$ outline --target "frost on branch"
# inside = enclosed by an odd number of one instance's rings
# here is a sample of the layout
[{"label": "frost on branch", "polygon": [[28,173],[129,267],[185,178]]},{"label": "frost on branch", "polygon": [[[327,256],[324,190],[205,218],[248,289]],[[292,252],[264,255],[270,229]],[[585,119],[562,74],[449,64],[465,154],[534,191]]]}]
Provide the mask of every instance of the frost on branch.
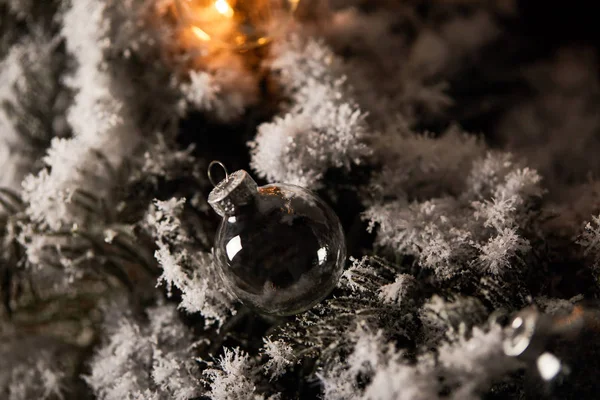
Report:
[{"label": "frost on branch", "polygon": [[418,400],[437,399],[437,387],[434,380],[436,377],[431,375],[428,371],[421,371],[415,367],[404,363],[391,360],[377,369],[371,383],[366,389],[361,399],[366,400],[393,400],[395,399]]},{"label": "frost on branch", "polygon": [[[209,379],[211,387],[208,396],[214,400],[265,400],[265,397],[259,393],[254,382],[257,372],[256,365],[245,352],[237,348],[232,349],[224,348],[224,354],[219,358],[217,366],[204,371],[204,375]],[[269,398],[275,400],[278,396],[273,396]]]},{"label": "frost on branch", "polygon": [[178,149],[174,143],[162,134],[157,134],[144,153],[139,170],[133,172],[132,176],[128,177],[130,182],[148,180],[155,190],[158,185],[159,180],[163,179],[169,181],[175,180],[184,176],[191,176],[194,178],[199,178],[199,171],[193,167],[198,166],[198,161],[192,154],[194,148],[192,144],[187,148],[182,150]]},{"label": "frost on branch", "polygon": [[350,256],[351,265],[343,271],[340,286],[347,289],[352,293],[359,296],[372,297],[376,294],[380,301],[387,304],[396,304],[398,305],[412,303],[412,298],[418,290],[418,284],[415,278],[411,275],[403,273],[397,274],[395,269],[382,261],[375,258],[370,258],[365,256],[361,259],[356,259]]},{"label": "frost on branch", "polygon": [[283,375],[287,368],[294,364],[296,360],[290,345],[281,340],[272,341],[270,338],[263,338],[264,346],[264,352],[270,358],[264,366],[266,374],[270,375],[271,380],[275,379]]},{"label": "frost on branch", "polygon": [[348,290],[352,293],[357,293],[366,296],[373,296],[381,286],[389,282],[385,279],[393,275],[393,270],[390,266],[374,258],[365,256],[360,259],[352,257],[349,259],[352,263],[349,267],[345,269],[340,280],[339,286]]},{"label": "frost on branch", "polygon": [[592,270],[597,278],[600,277],[600,216],[592,216],[592,220],[587,222],[576,241],[577,244],[583,247],[583,251],[584,255],[590,257],[592,260]]},{"label": "frost on branch", "polygon": [[163,1],[143,0],[141,1],[117,1],[101,2],[104,9],[101,16],[104,22],[105,37],[98,47],[103,50],[106,65],[113,76],[126,79],[125,84],[110,88],[118,98],[128,98],[128,104],[133,105],[134,119],[139,130],[145,134],[154,134],[160,131],[170,138],[177,134],[177,123],[181,116],[184,97],[178,77],[177,66],[173,64],[172,56],[177,53],[172,47],[176,40],[173,27],[165,23],[169,18],[168,7],[172,0]]},{"label": "frost on branch", "polygon": [[293,358],[284,357],[288,361],[293,361],[299,364],[307,360],[315,360],[318,366],[331,366],[339,362],[340,357],[344,357],[354,348],[353,332],[358,325],[365,329],[376,332],[380,330],[387,335],[403,340],[412,341],[418,331],[414,303],[408,299],[397,302],[386,302],[381,298],[379,290],[386,285],[393,284],[398,272],[395,267],[375,257],[365,257],[359,260],[354,259],[352,264],[343,275],[334,296],[283,325],[277,327],[273,332],[272,341],[287,344],[292,350]]},{"label": "frost on branch", "polygon": [[[121,179],[106,157],[94,147],[89,147],[85,136],[76,136],[70,139],[53,139],[52,144],[44,161],[48,166],[36,175],[30,175],[24,180],[22,197],[25,202],[24,224],[20,225],[19,244],[25,248],[29,265],[62,269],[68,273],[63,276],[69,279],[92,275],[112,276],[131,289],[144,287],[141,283],[143,275],[139,275],[138,285],[133,286],[127,269],[142,267],[148,270],[155,268],[149,259],[147,249],[134,244],[136,240],[129,225],[121,221],[115,187]],[[105,136],[106,141],[111,142],[112,138]]]},{"label": "frost on branch", "polygon": [[445,399],[477,399],[489,389],[491,385],[519,367],[518,363],[507,358],[502,351],[503,331],[499,325],[493,323],[486,327],[477,327],[463,330],[452,343],[445,342],[437,347],[435,354],[429,353],[430,347],[424,347],[425,353],[418,354],[417,363],[412,362],[402,352],[397,350],[393,342],[386,339],[382,331],[374,332],[361,325],[351,334],[353,349],[347,357],[334,361],[318,374],[324,386],[324,399],[329,400],[395,400],[399,399],[420,400]]},{"label": "frost on branch", "polygon": [[186,199],[173,199],[166,201],[155,200],[146,217],[146,228],[154,238],[158,247],[155,253],[156,258],[163,271],[159,279],[159,284],[164,283],[170,293],[173,286],[177,287],[181,292],[182,299],[179,307],[190,313],[201,313],[205,318],[207,324],[214,324],[221,325],[226,317],[230,315],[234,310],[231,297],[225,290],[216,271],[212,254],[200,250],[194,247],[194,239],[186,233],[185,227],[180,218],[182,214]]},{"label": "frost on branch", "polygon": [[202,70],[193,70],[189,72],[189,81],[181,83],[180,88],[186,101],[188,109],[205,111],[216,118],[223,121],[231,121],[243,115],[247,107],[255,103],[257,99],[257,88],[258,84],[254,75],[244,66],[242,57],[237,54],[227,52],[221,55],[215,54],[208,58]]},{"label": "frost on branch", "polygon": [[375,333],[371,332],[364,326],[358,324],[352,333],[352,340],[354,343],[354,349],[345,362],[341,360],[334,360],[331,367],[319,374],[321,380],[324,388],[324,398],[328,400],[343,400],[356,398],[359,391],[358,378],[360,374],[373,374],[377,369],[384,356],[385,346],[381,331]]},{"label": "frost on branch", "polygon": [[504,228],[495,237],[491,237],[485,245],[475,244],[476,248],[481,252],[478,257],[478,264],[483,268],[493,274],[498,275],[509,269],[513,260],[521,254],[525,254],[532,248],[527,240],[522,238],[517,234],[516,229]]},{"label": "frost on branch", "polygon": [[38,28],[21,39],[20,43],[13,45],[5,59],[0,62],[0,161],[3,173],[0,179],[0,185],[19,192],[21,182],[25,175],[43,166],[38,160],[49,145],[52,136],[62,136],[68,134],[64,116],[66,101],[66,94],[60,80],[65,57],[58,49],[61,38],[53,37],[48,31]]},{"label": "frost on branch", "polygon": [[107,400],[137,399],[176,400],[186,400],[200,396],[205,392],[200,379],[200,372],[197,364],[193,357],[193,346],[190,333],[178,318],[176,310],[170,306],[163,305],[148,309],[148,322],[142,323],[129,314],[123,302],[116,302],[106,307],[107,315],[105,325],[106,341],[96,352],[90,363],[91,369],[90,374],[84,378],[98,399]]},{"label": "frost on branch", "polygon": [[43,159],[46,168],[41,170],[37,175],[29,175],[23,182],[23,197],[28,206],[26,210],[32,221],[43,227],[56,231],[77,225],[83,227],[89,227],[93,226],[92,222],[102,221],[106,216],[96,215],[78,201],[88,202],[87,207],[98,208],[101,201],[111,204],[111,189],[116,177],[111,164],[104,156],[104,150],[114,142],[111,138],[105,137],[106,144],[88,142],[85,137],[78,136],[71,139],[53,139],[48,153]]},{"label": "frost on branch", "polygon": [[337,7],[322,31],[330,45],[340,54],[352,54],[346,59],[348,74],[356,89],[357,98],[363,108],[369,112],[371,124],[378,129],[396,125],[397,113],[411,127],[445,116],[454,102],[448,93],[449,86],[447,82],[462,72],[461,67],[465,64],[471,67],[481,49],[497,38],[500,31],[494,15],[478,6],[478,2],[462,2],[460,6],[471,11],[457,14],[451,10],[438,12],[451,4],[447,2],[434,3],[438,13],[434,19],[426,14],[416,13],[412,4],[404,2],[387,2],[384,7],[371,1],[372,9],[362,13],[359,7],[348,5]]},{"label": "frost on branch", "polygon": [[400,399],[421,400],[437,398],[438,388],[436,384],[436,377],[431,370],[420,370],[408,364],[402,353],[398,352],[393,344],[386,341],[381,331],[373,332],[363,326],[359,325],[351,335],[354,343],[353,352],[344,360],[337,360],[322,372],[318,374],[324,387],[324,399],[329,400],[387,400]]},{"label": "frost on branch", "polygon": [[259,176],[275,182],[285,182],[311,188],[319,187],[324,173],[331,168],[342,168],[349,169],[352,165],[359,164],[371,153],[365,142],[368,129],[365,122],[365,115],[356,104],[349,93],[350,89],[340,65],[341,61],[322,43],[311,39],[304,41],[296,36],[288,40],[277,44],[273,50],[274,56],[269,66],[280,76],[281,85],[290,98],[289,106],[282,115],[276,117],[273,121],[260,125],[255,139],[249,143],[252,157],[251,165]]},{"label": "frost on branch", "polygon": [[111,162],[118,162],[124,154],[135,142],[137,131],[133,125],[134,118],[130,105],[124,102],[125,97],[124,89],[128,85],[111,74],[115,72],[106,64],[104,52],[109,48],[109,21],[104,18],[106,3],[96,0],[85,0],[74,2],[64,15],[62,33],[65,38],[67,49],[77,60],[77,68],[67,83],[77,92],[68,114],[68,120],[73,128],[74,135],[87,138],[91,145],[95,139],[108,147],[105,152]]},{"label": "frost on branch", "polygon": [[[85,224],[90,214],[74,206],[73,197],[79,194],[93,194],[97,201],[106,203],[109,209],[116,206],[109,201],[124,165],[144,143],[140,132],[156,133],[160,129],[171,135],[178,117],[177,104],[180,98],[169,77],[172,72],[161,61],[157,38],[161,33],[168,37],[168,31],[159,33],[151,18],[155,12],[153,2],[106,2],[98,0],[83,0],[71,3],[64,13],[62,31],[67,51],[75,58],[76,68],[66,81],[75,94],[67,116],[75,138],[68,140],[54,140],[44,161],[47,168],[38,175],[28,178],[25,189],[28,199],[36,203],[27,208],[32,220],[53,230]],[[139,75],[139,61],[152,60],[145,65],[147,73]]]},{"label": "frost on branch", "polygon": [[459,225],[463,220],[463,215],[456,215],[460,207],[454,198],[441,198],[421,203],[416,202],[407,205],[403,202],[395,202],[369,208],[364,215],[371,220],[370,230],[378,226],[377,244],[385,246],[400,254],[412,255],[418,257],[420,265],[424,268],[433,270],[440,280],[449,279],[455,274],[460,265],[460,261],[469,259],[471,255],[470,232]]},{"label": "frost on branch", "polygon": [[425,199],[444,196],[448,194],[459,195],[464,191],[466,185],[464,178],[471,172],[473,160],[485,155],[484,143],[476,136],[467,134],[456,127],[452,127],[436,138],[429,134],[415,134],[399,120],[394,128],[377,138],[374,145],[377,158],[383,167],[379,174],[375,174],[371,182],[371,187],[375,201],[381,197],[395,197],[403,199]]},{"label": "frost on branch", "polygon": [[384,285],[379,289],[379,296],[381,300],[387,303],[400,304],[403,302],[412,301],[417,285],[416,280],[412,275],[406,274],[398,274],[395,281],[393,283]]},{"label": "frost on branch", "polygon": [[[529,241],[520,235],[521,231],[529,228],[530,208],[543,193],[539,185],[540,177],[534,170],[522,168],[507,155],[489,153],[484,157],[471,161],[471,172],[462,176],[449,176],[450,181],[457,180],[465,188],[464,192],[451,195],[441,192],[435,197],[420,201],[421,191],[427,187],[428,180],[421,181],[414,193],[395,190],[397,200],[381,202],[377,201],[365,212],[365,216],[370,222],[370,229],[377,227],[377,243],[397,253],[415,256],[422,268],[433,271],[437,279],[443,282],[467,271],[479,276],[489,272],[501,277],[514,263],[530,249]],[[394,195],[393,189],[381,180],[379,185],[388,198]],[[422,158],[415,167],[419,168],[425,162],[432,162],[436,169],[436,158]],[[443,179],[440,175],[434,179]]]},{"label": "frost on branch", "polygon": [[451,344],[445,344],[440,347],[438,356],[442,372],[448,386],[455,388],[450,398],[459,400],[468,399],[478,399],[485,394],[493,382],[501,379],[508,373],[517,369],[519,365],[514,359],[510,359],[503,353],[502,344],[504,337],[502,329],[498,324],[493,324],[486,330],[476,327],[472,330],[470,338],[461,337],[458,342]]},{"label": "frost on branch", "polygon": [[[154,132],[157,127],[168,126],[167,120],[174,118],[173,105],[168,113],[157,99],[172,99],[168,85],[161,92],[162,96],[152,95],[155,88],[143,84],[144,79],[129,79],[130,66],[124,59],[110,53],[120,46],[111,46],[112,23],[120,19],[112,3],[94,0],[82,0],[65,6],[61,31],[67,50],[74,58],[74,67],[65,81],[75,95],[66,115],[73,134],[71,138],[54,138],[43,160],[44,169],[24,179],[23,194],[28,220],[19,241],[27,248],[28,261],[33,265],[62,266],[75,272],[79,266],[98,266],[97,270],[117,276],[119,280],[132,288],[126,268],[132,264],[146,266],[150,264],[142,246],[134,247],[130,226],[123,223],[118,187],[126,182],[125,176],[126,167],[146,143],[141,140],[141,130]],[[121,34],[141,35],[139,30],[132,33],[130,24],[123,23]],[[140,57],[148,48],[147,41],[138,47]],[[80,277],[79,272],[68,277]],[[159,115],[159,119],[146,116]],[[113,18],[105,18],[108,12]],[[116,258],[114,252],[122,252]],[[45,252],[53,253],[46,257]]]},{"label": "frost on branch", "polygon": [[89,224],[89,212],[80,207],[76,207],[73,198],[78,193],[91,193],[107,202],[115,177],[112,173],[120,168],[126,157],[130,156],[139,139],[130,108],[123,99],[114,98],[114,94],[122,83],[112,77],[104,65],[103,50],[108,44],[105,39],[107,32],[107,24],[103,17],[104,4],[95,0],[82,0],[74,3],[65,13],[63,30],[68,50],[74,54],[78,63],[76,71],[69,79],[69,84],[76,93],[74,101],[69,110],[67,118],[73,130],[74,139],[54,139],[44,161],[46,167],[38,174],[27,177],[24,183],[24,198],[29,205],[27,211],[33,221],[54,231],[77,224],[84,226]]},{"label": "frost on branch", "polygon": [[419,316],[422,326],[422,336],[421,340],[425,348],[436,346],[445,341],[454,341],[468,330],[475,326],[484,322],[488,314],[488,312],[481,302],[476,297],[470,297],[456,296],[455,298],[445,299],[438,295],[434,295],[425,302],[419,311]]},{"label": "frost on branch", "polygon": [[586,254],[592,254],[596,256],[600,254],[600,216],[593,216],[591,221],[587,222],[585,225],[582,233],[577,241],[577,243],[585,248]]},{"label": "frost on branch", "polygon": [[23,48],[14,45],[11,49],[7,57],[0,62],[0,99],[1,103],[0,110],[0,157],[3,173],[0,181],[0,185],[14,189],[18,188],[23,176],[23,170],[27,168],[27,160],[25,156],[14,150],[15,145],[15,141],[19,140],[19,134],[9,117],[5,111],[6,105],[16,101],[16,94],[12,88],[16,84],[23,81],[23,72],[20,64],[20,60],[23,56]]},{"label": "frost on branch", "polygon": [[20,18],[23,19],[30,11],[32,0],[26,0],[22,1],[18,0],[0,0],[0,5],[5,3],[11,13]]},{"label": "frost on branch", "polygon": [[58,399],[67,399],[69,394],[77,396],[76,388],[74,385],[76,370],[81,357],[77,348],[48,337],[30,335],[12,339],[4,338],[0,346],[0,392],[5,400],[20,400],[39,399],[43,400]]}]

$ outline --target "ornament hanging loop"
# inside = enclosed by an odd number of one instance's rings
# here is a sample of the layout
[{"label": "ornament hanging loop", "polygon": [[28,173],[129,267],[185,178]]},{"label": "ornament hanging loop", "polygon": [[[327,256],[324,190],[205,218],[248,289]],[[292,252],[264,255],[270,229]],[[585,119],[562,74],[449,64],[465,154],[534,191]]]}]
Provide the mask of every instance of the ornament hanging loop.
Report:
[{"label": "ornament hanging loop", "polygon": [[217,186],[218,182],[215,182],[213,174],[213,167],[217,165],[221,167],[225,174],[225,178],[223,179],[228,180],[229,178],[229,174],[227,169],[223,163],[219,161],[215,160],[208,165],[208,173],[207,171],[208,178],[211,184],[215,187]]}]

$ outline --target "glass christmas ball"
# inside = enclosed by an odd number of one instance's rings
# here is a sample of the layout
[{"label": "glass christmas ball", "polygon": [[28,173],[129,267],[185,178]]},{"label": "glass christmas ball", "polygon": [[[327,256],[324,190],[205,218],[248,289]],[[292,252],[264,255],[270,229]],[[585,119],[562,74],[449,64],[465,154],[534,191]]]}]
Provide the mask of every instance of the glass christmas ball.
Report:
[{"label": "glass christmas ball", "polygon": [[269,42],[272,37],[280,32],[290,20],[292,15],[296,8],[299,0],[175,0],[175,9],[178,17],[183,26],[190,30],[197,39],[203,42],[209,42],[223,47],[239,49],[247,49],[263,45]]},{"label": "glass christmas ball", "polygon": [[555,400],[596,398],[600,390],[600,382],[596,377],[600,364],[600,311],[595,307],[577,304],[568,312],[564,311],[551,315],[542,313],[535,307],[526,308],[515,315],[506,329],[503,347],[505,355],[521,360],[525,368],[525,383],[524,398]]},{"label": "glass christmas ball", "polygon": [[336,285],[342,273],[346,257],[345,240],[340,221],[332,209],[312,192],[301,187],[287,184],[272,184],[259,187],[246,171],[240,170],[229,176],[215,187],[209,197],[209,203],[223,219],[218,230],[215,245],[215,253],[219,272],[226,286],[240,301],[262,313],[280,316],[295,314],[307,310],[325,298]]}]

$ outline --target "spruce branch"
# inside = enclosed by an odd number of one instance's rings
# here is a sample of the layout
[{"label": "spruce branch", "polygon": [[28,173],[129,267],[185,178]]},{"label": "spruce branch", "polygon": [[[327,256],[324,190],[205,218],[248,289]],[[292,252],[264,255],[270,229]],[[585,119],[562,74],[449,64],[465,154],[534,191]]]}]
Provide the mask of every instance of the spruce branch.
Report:
[{"label": "spruce branch", "polygon": [[415,320],[414,303],[409,301],[391,304],[382,300],[379,295],[379,290],[383,285],[394,283],[396,269],[382,260],[375,258],[365,258],[361,260],[355,260],[352,267],[345,273],[338,292],[330,299],[283,325],[275,327],[271,333],[273,339],[291,346],[293,359],[298,363],[312,359],[316,360],[316,368],[332,364],[349,350],[353,343],[348,333],[358,325],[375,329],[381,329],[389,339],[399,340],[409,347],[417,334],[419,322]]},{"label": "spruce branch", "polygon": [[104,310],[106,339],[91,359],[90,372],[85,378],[97,398],[107,400],[113,399],[150,398],[161,400],[174,399],[185,400],[201,396],[206,391],[199,375],[200,369],[193,356],[193,343],[190,332],[181,322],[174,307],[166,305],[159,305],[148,309],[146,319],[135,314],[122,299],[117,298],[106,304]]},{"label": "spruce branch", "polygon": [[66,69],[66,58],[60,37],[53,36],[51,31],[38,27],[12,47],[6,58],[0,62],[0,81],[2,88],[0,92],[0,153],[3,159],[2,164],[5,171],[0,181],[1,185],[20,191],[20,182],[27,173],[35,171],[43,167],[39,160],[49,146],[52,138],[58,136],[67,136],[69,131],[62,116],[66,110],[68,93],[62,82],[62,77]]},{"label": "spruce branch", "polygon": [[156,241],[157,249],[154,255],[163,271],[157,282],[165,284],[170,296],[173,286],[178,288],[182,295],[180,307],[190,313],[201,313],[207,325],[215,324],[220,327],[229,315],[236,312],[231,295],[226,291],[215,268],[212,254],[202,251],[197,241],[190,235],[183,218],[184,206],[187,200],[173,198],[168,201],[155,201],[148,211],[145,224],[145,228]]},{"label": "spruce branch", "polygon": [[271,70],[278,75],[284,91],[289,97],[289,106],[271,122],[260,125],[255,139],[249,143],[252,157],[251,166],[259,176],[275,182],[280,181],[313,188],[320,188],[323,176],[328,169],[333,168],[349,169],[354,165],[359,165],[372,153],[367,145],[368,129],[365,119],[366,115],[352,98],[350,86],[343,72],[342,63],[322,41],[311,39],[304,40],[299,35],[294,35],[278,44],[273,50],[273,57],[270,63]]}]

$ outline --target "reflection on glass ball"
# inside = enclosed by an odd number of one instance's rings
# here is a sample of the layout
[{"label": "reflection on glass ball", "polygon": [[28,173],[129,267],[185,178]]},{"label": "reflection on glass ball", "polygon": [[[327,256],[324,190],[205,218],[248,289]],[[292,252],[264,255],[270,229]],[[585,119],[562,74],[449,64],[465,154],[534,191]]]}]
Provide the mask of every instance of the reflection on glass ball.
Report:
[{"label": "reflection on glass ball", "polygon": [[506,328],[503,346],[504,352],[507,356],[515,357],[523,362],[526,367],[525,382],[525,399],[550,399],[555,400],[596,398],[600,390],[600,381],[595,377],[600,366],[600,309],[578,304],[573,306],[572,310],[550,315],[541,312],[534,307],[529,307],[517,313]]},{"label": "reflection on glass ball", "polygon": [[336,285],[342,272],[346,256],[344,234],[338,218],[331,208],[311,192],[298,186],[279,184],[273,184],[258,188],[252,199],[232,213],[225,215],[218,232],[215,247],[220,274],[228,287],[239,300],[262,313],[277,315],[290,315],[307,310],[327,296]]},{"label": "reflection on glass ball", "polygon": [[277,34],[289,21],[298,4],[299,0],[175,0],[175,9],[179,20],[200,42],[209,42],[223,47],[241,49],[247,49],[263,45],[269,42],[273,35]]}]

